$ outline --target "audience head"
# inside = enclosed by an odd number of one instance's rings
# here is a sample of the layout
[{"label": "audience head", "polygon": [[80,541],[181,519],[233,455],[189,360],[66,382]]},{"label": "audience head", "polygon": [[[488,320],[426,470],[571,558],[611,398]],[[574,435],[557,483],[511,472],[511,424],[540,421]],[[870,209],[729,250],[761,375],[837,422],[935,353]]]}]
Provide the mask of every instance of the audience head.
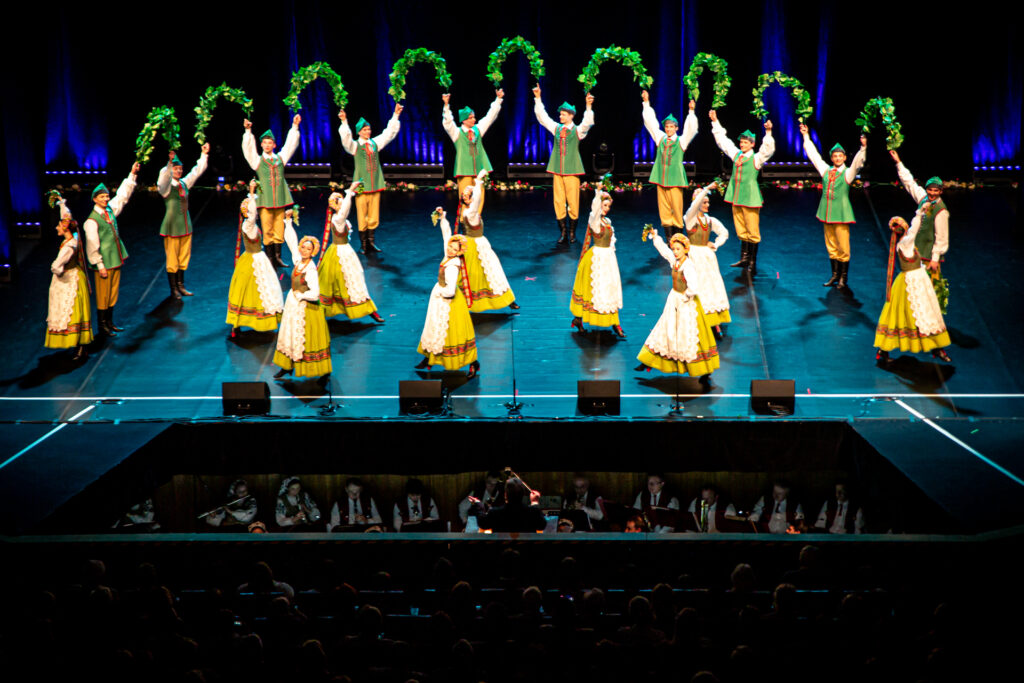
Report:
[{"label": "audience head", "polygon": [[746,593],[754,590],[756,585],[756,578],[751,565],[744,563],[740,563],[734,569],[731,574],[732,591]]},{"label": "audience head", "polygon": [[647,485],[648,491],[652,494],[660,494],[664,487],[665,483],[665,476],[661,473],[649,473],[647,476]]},{"label": "audience head", "polygon": [[426,489],[422,481],[417,478],[411,478],[406,482],[405,491],[406,495],[413,501],[419,502],[424,494]]},{"label": "audience head", "polygon": [[782,480],[777,480],[773,485],[772,497],[777,502],[781,502],[787,499],[791,488],[789,482]]},{"label": "audience head", "polygon": [[711,482],[705,482],[701,488],[701,498],[708,506],[715,504],[718,498],[719,493],[717,485]]},{"label": "audience head", "polygon": [[362,480],[356,477],[351,477],[346,480],[345,490],[349,499],[353,500],[357,500],[360,496],[364,487]]}]

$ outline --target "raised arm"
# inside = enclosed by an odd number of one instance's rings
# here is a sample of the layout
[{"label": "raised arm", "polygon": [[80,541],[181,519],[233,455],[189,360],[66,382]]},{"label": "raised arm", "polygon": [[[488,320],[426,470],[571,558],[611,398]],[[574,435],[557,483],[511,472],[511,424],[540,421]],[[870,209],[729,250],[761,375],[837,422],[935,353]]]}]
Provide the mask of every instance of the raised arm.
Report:
[{"label": "raised arm", "polygon": [[453,115],[446,95],[445,95],[442,119],[442,124],[444,129],[448,134],[453,143],[458,141],[459,134],[459,126],[455,123]]},{"label": "raised arm", "polygon": [[863,167],[866,161],[866,149],[867,139],[862,134],[861,139],[861,145],[854,157],[849,167],[846,172],[846,181],[848,185],[853,183]]},{"label": "raised arm", "polygon": [[116,217],[119,215],[130,198],[136,186],[137,179],[137,175],[140,169],[140,164],[136,162],[133,166],[131,172],[121,183],[115,196],[109,203],[109,207]]},{"label": "raised arm", "polygon": [[657,232],[652,234],[652,241],[657,251],[670,265],[674,265],[676,259],[671,249]]},{"label": "raised arm", "polygon": [[538,121],[549,133],[554,134],[558,124],[549,116],[544,107],[542,100],[539,96],[535,96],[534,112]]},{"label": "raised arm", "polygon": [[809,137],[809,132],[806,125],[801,124],[801,128],[804,152],[809,161],[815,168],[820,175],[824,176],[830,168],[828,164],[823,161],[816,147]]},{"label": "raised arm", "polygon": [[342,198],[338,209],[332,218],[332,223],[335,229],[339,232],[343,232],[346,228],[347,218],[351,209],[354,193],[351,189],[346,189]]},{"label": "raised arm", "polygon": [[284,239],[292,258],[293,264],[300,264],[302,259],[298,246],[298,240],[297,235],[294,229],[293,222],[290,216],[286,216],[284,220]]},{"label": "raised arm", "polygon": [[247,200],[247,215],[242,224],[242,229],[245,235],[251,240],[256,239],[258,232],[256,225],[256,217],[258,212],[255,194],[249,193]]},{"label": "raised arm", "polygon": [[171,152],[168,164],[159,171],[157,182],[157,190],[161,197],[166,198],[170,195],[171,190],[172,172],[172,163],[175,156],[175,152]]},{"label": "raised arm", "polygon": [[656,145],[659,145],[665,134],[660,128],[655,111],[650,105],[649,101],[645,99],[642,104],[642,119],[646,129]]},{"label": "raised arm", "polygon": [[901,162],[897,162],[897,168],[898,176],[901,182],[907,191],[917,203],[927,197],[926,191],[915,181],[912,173]]},{"label": "raised arm", "polygon": [[604,191],[599,189],[595,193],[594,199],[592,201],[590,212],[588,219],[588,228],[596,234],[600,234],[602,230],[601,220],[602,216],[601,210],[604,193]]},{"label": "raised arm", "polygon": [[698,121],[693,107],[694,103],[691,101],[691,107],[684,121],[680,143],[683,149],[686,150],[698,132]]},{"label": "raised arm", "polygon": [[358,146],[353,138],[353,134],[345,113],[342,109],[339,113],[339,118],[341,122],[338,130],[342,147],[346,152],[352,155],[356,154],[358,150]]},{"label": "raised arm", "polygon": [[386,127],[382,133],[372,139],[377,147],[378,151],[382,149],[392,142],[397,136],[400,130],[400,125],[399,115],[401,105],[396,105],[396,112],[389,121]]},{"label": "raised arm", "polygon": [[250,167],[254,170],[258,169],[260,161],[260,154],[257,148],[255,137],[252,132],[250,123],[247,119],[245,122],[246,126],[242,141],[242,147],[243,155]]},{"label": "raised arm", "polygon": [[587,92],[586,99],[586,107],[580,124],[575,128],[578,137],[581,141],[586,137],[595,122],[594,114],[592,106],[594,100],[594,96]]},{"label": "raised arm", "polygon": [[733,141],[727,137],[727,131],[716,118],[712,118],[712,133],[716,143],[722,152],[732,160],[740,152]]},{"label": "raised arm", "polygon": [[697,219],[700,212],[700,208],[704,199],[712,188],[710,184],[695,192],[692,198],[691,204],[684,215],[684,224],[689,230]]},{"label": "raised arm", "polygon": [[760,147],[754,157],[754,167],[759,170],[773,155],[775,150],[775,142],[772,133],[772,124],[768,120],[765,125],[765,133]]},{"label": "raised arm", "polygon": [[204,143],[201,150],[201,153],[195,165],[185,177],[181,181],[187,188],[191,189],[200,176],[206,171],[208,165],[209,143]]},{"label": "raised arm", "polygon": [[299,124],[301,121],[301,115],[296,115],[293,119],[293,124],[288,133],[284,144],[279,155],[283,164],[288,164],[298,147],[300,140]]},{"label": "raised arm", "polygon": [[474,182],[470,204],[465,213],[467,222],[471,225],[476,226],[480,224],[480,207],[484,180],[488,172],[482,169],[478,174]]},{"label": "raised arm", "polygon": [[476,124],[481,136],[485,135],[487,131],[496,119],[500,111],[503,99],[503,91],[498,89],[496,98],[491,104],[485,116]]}]

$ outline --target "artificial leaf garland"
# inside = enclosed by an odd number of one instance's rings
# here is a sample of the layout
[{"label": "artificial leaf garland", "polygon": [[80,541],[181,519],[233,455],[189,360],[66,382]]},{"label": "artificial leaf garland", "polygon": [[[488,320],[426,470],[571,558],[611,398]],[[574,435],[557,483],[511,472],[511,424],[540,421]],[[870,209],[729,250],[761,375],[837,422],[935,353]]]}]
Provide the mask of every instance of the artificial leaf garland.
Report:
[{"label": "artificial leaf garland", "polygon": [[50,189],[46,194],[48,204],[50,208],[54,208],[62,201],[63,197],[57,189]]},{"label": "artificial leaf garland", "polygon": [[348,94],[338,73],[326,62],[320,61],[299,69],[292,74],[290,90],[283,101],[292,111],[299,111],[302,106],[298,95],[310,84],[319,77],[327,81],[331,88],[334,102],[338,108],[344,109],[348,101]]},{"label": "artificial leaf garland", "polygon": [[148,114],[144,125],[137,138],[136,145],[136,162],[141,163],[147,163],[154,149],[154,141],[159,131],[168,143],[170,150],[177,150],[180,146],[180,129],[173,107],[159,106],[153,108]]},{"label": "artificial leaf garland", "polygon": [[872,119],[877,116],[881,119],[887,131],[886,146],[887,150],[894,150],[900,147],[904,140],[901,130],[901,125],[896,119],[892,98],[875,97],[867,102],[855,122],[862,130],[866,134],[872,130]]},{"label": "artificial leaf garland", "polygon": [[450,89],[452,81],[451,76],[447,69],[447,64],[445,60],[440,54],[425,48],[406,49],[402,57],[393,66],[389,77],[391,85],[388,91],[395,101],[399,102],[405,99],[406,95],[404,88],[406,83],[407,74],[412,65],[418,62],[425,62],[434,66],[438,82],[446,92]]},{"label": "artificial leaf garland", "polygon": [[725,106],[725,98],[731,86],[731,78],[727,72],[727,61],[713,54],[701,52],[695,56],[683,81],[687,89],[689,100],[697,101],[700,93],[698,80],[706,66],[714,75],[714,96],[711,107],[713,110]]},{"label": "artificial leaf garland", "polygon": [[225,82],[218,86],[209,86],[200,99],[198,106],[194,108],[196,115],[196,130],[194,136],[201,146],[206,142],[205,131],[212,119],[214,110],[217,104],[217,100],[222,97],[231,102],[239,104],[242,108],[246,118],[252,118],[253,103],[243,90],[228,87]]},{"label": "artificial leaf garland", "polygon": [[601,64],[609,60],[618,62],[632,69],[634,80],[644,89],[648,89],[653,82],[653,78],[647,73],[639,53],[628,48],[619,47],[614,45],[594,51],[590,61],[579,76],[576,79],[583,84],[585,92],[590,92],[597,83],[596,79]]},{"label": "artificial leaf garland", "polygon": [[518,35],[512,38],[504,38],[498,48],[489,57],[487,69],[487,76],[492,82],[496,88],[500,88],[503,77],[501,70],[502,65],[510,54],[520,50],[528,60],[531,74],[536,82],[545,74],[544,62],[538,50],[529,41]]},{"label": "artificial leaf garland", "polygon": [[813,112],[813,108],[810,102],[810,94],[799,80],[777,70],[773,72],[761,74],[757,80],[757,87],[753,90],[754,106],[751,113],[763,121],[767,119],[769,114],[764,104],[763,93],[773,81],[791,91],[792,96],[797,100],[796,113],[800,122],[804,122],[805,118],[809,118]]}]

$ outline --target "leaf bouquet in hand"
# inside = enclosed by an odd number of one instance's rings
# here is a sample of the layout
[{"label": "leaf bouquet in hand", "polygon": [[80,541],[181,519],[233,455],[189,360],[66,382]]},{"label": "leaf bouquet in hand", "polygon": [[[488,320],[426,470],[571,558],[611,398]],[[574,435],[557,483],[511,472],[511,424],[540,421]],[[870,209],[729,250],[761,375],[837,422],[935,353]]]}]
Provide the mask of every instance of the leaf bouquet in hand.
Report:
[{"label": "leaf bouquet in hand", "polygon": [[656,234],[656,231],[654,227],[651,223],[648,223],[643,226],[642,235],[642,241],[645,242]]},{"label": "leaf bouquet in hand", "polygon": [[442,216],[443,212],[439,209],[435,209],[431,214],[431,219],[433,226],[437,226]]}]

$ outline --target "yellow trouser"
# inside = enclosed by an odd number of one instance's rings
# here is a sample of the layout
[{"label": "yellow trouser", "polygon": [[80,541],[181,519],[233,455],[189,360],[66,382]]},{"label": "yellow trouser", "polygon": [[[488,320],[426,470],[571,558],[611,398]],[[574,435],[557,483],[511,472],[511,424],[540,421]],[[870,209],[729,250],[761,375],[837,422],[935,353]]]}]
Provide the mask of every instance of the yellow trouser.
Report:
[{"label": "yellow trouser", "polygon": [[379,215],[380,199],[382,192],[375,192],[371,193],[361,193],[356,196],[355,201],[358,229],[361,232],[365,230],[375,230],[379,224]]},{"label": "yellow trouser", "polygon": [[759,229],[759,212],[760,208],[738,206],[733,204],[732,210],[735,228],[737,236],[741,241],[753,243],[759,243],[761,240]]},{"label": "yellow trouser", "polygon": [[95,284],[97,308],[102,311],[116,306],[118,300],[121,269],[119,267],[115,269],[108,269],[106,278],[101,277],[99,271],[95,271]]},{"label": "yellow trouser", "polygon": [[287,208],[260,208],[259,211],[264,245],[275,244],[282,244],[284,241],[284,215]]},{"label": "yellow trouser", "polygon": [[824,223],[824,236],[827,249],[830,258],[842,262],[848,262],[850,259],[849,224],[843,223]]},{"label": "yellow trouser", "polygon": [[579,176],[561,175],[552,175],[553,185],[553,196],[556,219],[561,220],[567,216],[575,221],[579,215],[579,203],[580,181]]},{"label": "yellow trouser", "polygon": [[[457,185],[459,202],[461,207],[462,193],[466,187],[472,187],[475,180],[475,176],[459,176],[457,179]],[[482,216],[482,214],[485,198],[486,188],[481,188],[481,195],[479,211]]]},{"label": "yellow trouser", "polygon": [[173,274],[179,270],[187,270],[190,261],[192,234],[181,236],[164,236],[164,245],[166,261],[166,271]]},{"label": "yellow trouser", "polygon": [[679,187],[673,187],[665,188],[657,185],[657,193],[658,207],[661,224],[664,227],[669,226],[680,229],[684,227],[683,189]]}]

